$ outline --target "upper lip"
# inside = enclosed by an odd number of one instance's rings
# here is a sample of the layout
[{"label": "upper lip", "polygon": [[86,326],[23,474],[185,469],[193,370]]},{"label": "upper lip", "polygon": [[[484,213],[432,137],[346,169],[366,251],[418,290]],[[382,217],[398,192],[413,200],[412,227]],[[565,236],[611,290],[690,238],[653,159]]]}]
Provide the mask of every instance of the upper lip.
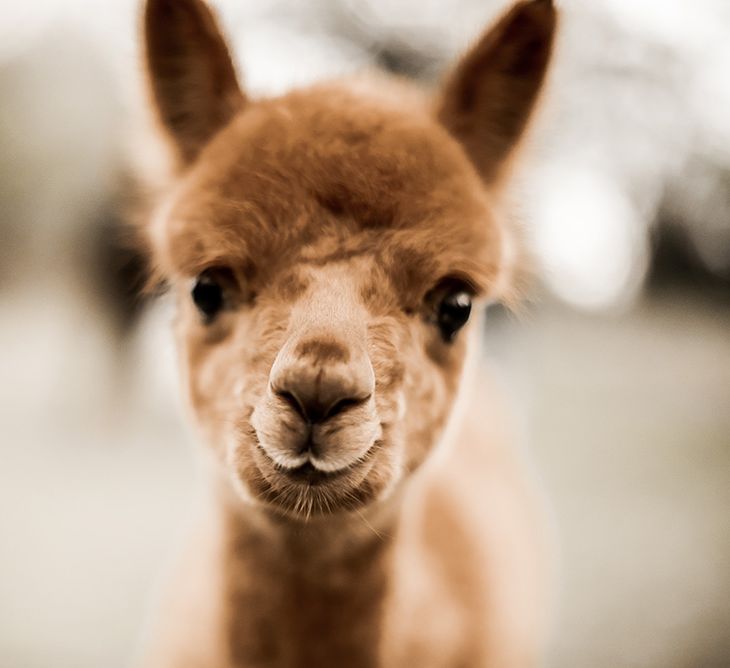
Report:
[{"label": "upper lip", "polygon": [[342,467],[329,471],[319,467],[315,462],[313,458],[314,453],[310,450],[306,450],[300,453],[299,457],[304,457],[303,463],[292,466],[286,466],[276,462],[266,450],[266,448],[259,442],[258,447],[277,472],[285,474],[295,479],[301,478],[310,482],[314,480],[321,482],[332,479],[346,473],[354,468],[361,463],[362,457]]},{"label": "upper lip", "polygon": [[330,481],[341,476],[351,470],[352,465],[332,472],[323,471],[317,468],[309,461],[296,468],[287,468],[274,464],[275,468],[280,472],[295,480],[312,484],[318,484]]}]

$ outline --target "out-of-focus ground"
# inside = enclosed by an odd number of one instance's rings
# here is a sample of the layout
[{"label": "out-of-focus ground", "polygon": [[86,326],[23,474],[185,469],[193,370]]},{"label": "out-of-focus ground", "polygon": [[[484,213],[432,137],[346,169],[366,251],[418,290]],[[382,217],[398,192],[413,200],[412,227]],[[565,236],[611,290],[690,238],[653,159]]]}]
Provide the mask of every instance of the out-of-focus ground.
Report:
[{"label": "out-of-focus ground", "polygon": [[[726,0],[566,1],[556,71],[517,207],[524,211],[541,281],[567,304],[545,295],[519,319],[495,312],[489,320],[485,354],[512,400],[521,442],[529,448],[551,507],[561,556],[551,668],[721,668],[730,665],[730,170],[730,14]],[[130,288],[127,260],[115,253],[113,228],[123,215],[128,173],[156,174],[157,161],[144,126],[134,0],[100,4],[89,0],[37,0],[0,5],[0,668],[115,668],[130,664],[154,588],[184,528],[195,490],[194,438],[184,427],[178,402],[169,325],[172,314],[163,302],[136,320],[124,295]],[[456,0],[449,2],[350,0],[220,0],[219,5],[251,91],[266,92],[374,65],[433,82],[448,61],[507,0]],[[643,289],[655,234],[670,227],[678,231],[679,256],[664,264],[661,280]]]},{"label": "out-of-focus ground", "polygon": [[[660,292],[644,299],[629,315],[583,315],[547,302],[518,319],[495,317],[488,327],[487,354],[512,400],[551,505],[562,556],[552,666],[606,668],[722,668],[730,662],[730,420],[730,299],[694,291]],[[44,309],[3,305],[3,319],[17,318],[15,331],[4,330],[1,344],[5,386],[0,409],[0,665],[9,668],[110,668],[127,665],[144,620],[149,597],[182,530],[195,486],[191,440],[153,386],[90,387],[72,399],[63,397],[63,381],[50,393],[43,373],[29,380],[23,366],[11,367],[15,354],[40,358],[59,328],[50,326]],[[165,334],[167,315],[147,324],[147,336],[155,332],[157,355],[136,360],[143,368],[151,364],[170,370],[173,356]],[[32,391],[25,392],[24,405],[11,403],[15,383],[27,388],[30,381],[47,400],[42,410],[33,404]],[[82,322],[68,328],[81,338],[86,330]],[[27,335],[36,349],[29,356]]]},{"label": "out-of-focus ground", "polygon": [[632,313],[619,317],[578,314],[553,305],[539,309],[520,323],[501,324],[491,343],[504,377],[511,383],[523,415],[530,450],[552,506],[560,551],[559,611],[551,666],[607,668],[719,668],[730,664],[730,411],[730,300],[690,291],[671,291],[645,298]]}]

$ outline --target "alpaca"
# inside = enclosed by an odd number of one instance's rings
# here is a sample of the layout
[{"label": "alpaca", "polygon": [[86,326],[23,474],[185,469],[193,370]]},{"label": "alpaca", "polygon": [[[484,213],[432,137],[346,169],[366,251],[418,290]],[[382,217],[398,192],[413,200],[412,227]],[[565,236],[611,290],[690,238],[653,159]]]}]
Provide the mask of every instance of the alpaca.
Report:
[{"label": "alpaca", "polygon": [[154,668],[318,666],[520,667],[538,664],[544,640],[548,589],[540,510],[521,459],[510,446],[500,405],[478,365],[482,312],[489,301],[511,299],[518,254],[515,235],[500,213],[499,197],[545,81],[556,24],[556,12],[550,0],[517,2],[463,57],[434,98],[400,81],[372,75],[318,84],[269,99],[249,99],[239,84],[227,45],[209,8],[200,0],[147,0],[145,15],[146,60],[154,109],[176,159],[177,177],[143,230],[156,276],[171,287],[177,302],[176,334],[189,405],[206,447],[207,501],[190,545],[176,573],[147,657]]}]

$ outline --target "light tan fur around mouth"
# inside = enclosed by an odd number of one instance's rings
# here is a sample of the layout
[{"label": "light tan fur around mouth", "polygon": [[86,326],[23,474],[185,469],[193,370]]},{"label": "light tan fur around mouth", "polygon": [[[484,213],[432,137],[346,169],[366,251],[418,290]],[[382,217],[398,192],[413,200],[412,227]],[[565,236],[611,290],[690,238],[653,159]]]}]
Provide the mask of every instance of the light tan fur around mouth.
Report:
[{"label": "light tan fur around mouth", "polygon": [[557,16],[549,0],[519,2],[471,48],[432,98],[402,82],[375,77],[324,83],[271,99],[250,100],[240,87],[227,46],[210,9],[200,0],[148,0],[145,13],[145,44],[152,103],[177,162],[177,178],[144,232],[157,278],[172,286],[178,305],[176,332],[191,413],[210,454],[207,505],[159,626],[153,632],[148,664],[157,668],[314,667],[518,668],[538,665],[544,636],[546,563],[537,508],[521,462],[504,431],[505,410],[477,368],[482,310],[489,301],[510,298],[517,248],[514,232],[499,214],[498,199],[540,93],[550,57]]}]

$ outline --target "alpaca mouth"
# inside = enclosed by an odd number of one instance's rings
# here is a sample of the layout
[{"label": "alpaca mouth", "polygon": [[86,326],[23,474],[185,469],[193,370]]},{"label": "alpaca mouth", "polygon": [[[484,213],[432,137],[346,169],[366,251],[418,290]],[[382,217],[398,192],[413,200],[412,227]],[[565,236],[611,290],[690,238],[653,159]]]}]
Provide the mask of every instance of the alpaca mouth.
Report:
[{"label": "alpaca mouth", "polygon": [[296,466],[282,465],[275,460],[261,443],[257,443],[253,451],[253,461],[256,471],[249,470],[245,479],[254,495],[267,505],[294,517],[308,519],[315,516],[327,515],[359,508],[372,501],[383,487],[386,476],[377,475],[372,479],[371,472],[381,461],[383,442],[377,439],[365,452],[347,464],[331,470],[323,470],[308,458]]},{"label": "alpaca mouth", "polygon": [[343,477],[359,463],[357,461],[349,466],[332,471],[322,470],[310,461],[307,462],[295,468],[282,467],[275,464],[276,470],[294,481],[312,486],[315,486],[328,483]]},{"label": "alpaca mouth", "polygon": [[313,486],[325,484],[345,477],[351,472],[366,461],[369,448],[364,454],[353,461],[344,464],[327,462],[316,455],[312,450],[308,450],[295,457],[287,457],[285,461],[280,461],[280,457],[273,456],[263,445],[259,443],[259,448],[273,467],[275,471],[292,481]]}]

